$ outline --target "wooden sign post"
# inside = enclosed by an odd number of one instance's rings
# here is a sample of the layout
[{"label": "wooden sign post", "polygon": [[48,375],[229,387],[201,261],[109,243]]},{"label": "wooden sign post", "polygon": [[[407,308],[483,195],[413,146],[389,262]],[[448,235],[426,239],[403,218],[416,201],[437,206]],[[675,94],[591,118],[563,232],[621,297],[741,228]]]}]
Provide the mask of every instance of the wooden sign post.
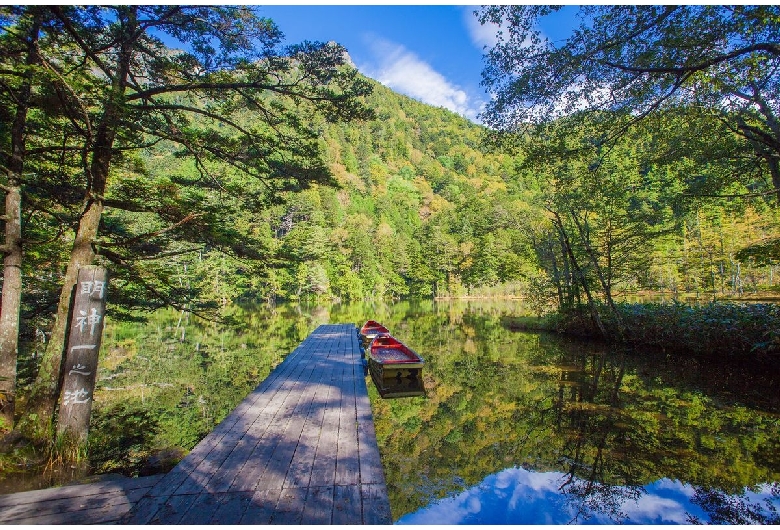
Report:
[{"label": "wooden sign post", "polygon": [[71,323],[65,363],[57,430],[60,435],[68,433],[69,437],[80,445],[85,444],[87,440],[96,376],[99,350],[104,322],[103,318],[106,302],[107,273],[104,268],[96,266],[85,266],[80,269],[75,290]]}]

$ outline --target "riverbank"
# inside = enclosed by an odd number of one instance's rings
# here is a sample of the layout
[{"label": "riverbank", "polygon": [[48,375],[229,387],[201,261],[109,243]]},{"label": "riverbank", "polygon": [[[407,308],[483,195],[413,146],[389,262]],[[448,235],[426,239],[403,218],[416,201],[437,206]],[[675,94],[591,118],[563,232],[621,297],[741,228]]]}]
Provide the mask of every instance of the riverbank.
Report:
[{"label": "riverbank", "polygon": [[[609,341],[633,346],[654,347],[670,353],[688,354],[719,359],[750,358],[780,366],[780,308],[777,304],[716,302],[694,305],[673,302],[669,303],[617,303],[614,312],[605,305],[598,305],[598,311]],[[555,313],[541,317],[503,317],[501,323],[509,329],[540,331],[549,331],[581,337],[603,339],[603,334],[585,306],[577,310]]]}]

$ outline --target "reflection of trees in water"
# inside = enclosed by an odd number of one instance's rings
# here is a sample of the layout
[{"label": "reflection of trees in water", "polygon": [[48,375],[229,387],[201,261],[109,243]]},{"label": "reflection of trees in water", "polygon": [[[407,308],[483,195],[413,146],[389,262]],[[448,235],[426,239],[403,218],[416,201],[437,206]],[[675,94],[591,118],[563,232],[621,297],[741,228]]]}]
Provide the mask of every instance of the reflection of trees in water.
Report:
[{"label": "reflection of trees in water", "polygon": [[[752,524],[762,524],[775,525],[780,524],[780,515],[777,508],[772,501],[776,503],[780,500],[780,483],[776,482],[769,487],[772,499],[765,499],[763,503],[756,501],[750,501],[746,493],[735,495],[728,495],[721,491],[710,488],[695,488],[696,492],[691,501],[701,507],[709,516],[709,524],[747,525]],[[702,524],[698,517],[688,514],[688,521],[694,524]]]},{"label": "reflection of trees in water", "polygon": [[626,502],[638,500],[646,491],[640,486],[618,486],[601,483],[593,479],[579,479],[568,473],[563,483],[559,488],[560,492],[565,495],[573,509],[574,514],[568,524],[587,522],[592,516],[599,513],[608,517],[615,523],[620,524],[628,522],[628,516],[622,509]]},{"label": "reflection of trees in water", "polygon": [[[501,310],[480,309],[474,304],[406,302],[393,305],[374,303],[328,306],[328,313],[314,307],[283,306],[235,312],[236,327],[227,329],[208,323],[178,322],[180,314],[162,314],[146,328],[138,326],[117,328],[104,339],[108,351],[101,380],[102,404],[106,445],[122,429],[144,424],[151,435],[141,442],[128,437],[128,444],[141,447],[191,446],[239,402],[319,321],[361,323],[374,317],[425,358],[426,397],[381,400],[373,389],[372,406],[394,515],[416,511],[432,501],[480,483],[488,475],[516,465],[535,471],[561,471],[568,473],[561,487],[581,520],[599,512],[621,521],[621,506],[646,485],[664,477],[734,493],[749,484],[777,481],[780,432],[775,418],[762,412],[761,407],[714,407],[717,402],[733,404],[738,387],[701,386],[689,364],[629,355],[611,356],[601,345],[563,341],[557,336],[511,332],[500,326]],[[731,382],[740,378],[728,372]]]},{"label": "reflection of trees in water", "polygon": [[[568,470],[559,489],[572,506],[574,514],[569,523],[585,522],[597,513],[603,514],[616,523],[624,523],[629,517],[621,508],[628,501],[637,501],[644,492],[642,486],[628,486],[629,477],[621,477],[621,484],[617,485],[605,458],[608,453],[608,439],[612,437],[615,429],[615,415],[610,412],[618,403],[619,390],[625,374],[625,356],[620,356],[617,362],[607,363],[607,355],[603,352],[580,355],[576,363],[581,377],[572,385],[572,370],[563,371],[558,393],[558,426],[565,438],[559,463],[567,465]],[[602,406],[579,406],[567,407],[567,402]]]},{"label": "reflection of trees in water", "polygon": [[323,311],[302,311],[297,307],[231,307],[225,310],[225,321],[220,324],[191,317],[187,314],[163,310],[150,315],[146,324],[111,323],[107,328],[104,340],[106,354],[101,359],[90,436],[90,460],[95,469],[101,472],[121,472],[127,474],[138,472],[146,460],[161,450],[176,448],[188,451],[200,440],[259,384],[275,366],[305,338],[323,316]]},{"label": "reflection of trees in water", "polygon": [[[586,521],[595,514],[603,514],[616,523],[627,523],[628,516],[622,509],[626,502],[638,500],[646,491],[642,486],[633,484],[631,475],[621,475],[619,466],[614,460],[614,455],[631,455],[624,443],[630,439],[626,411],[620,407],[620,391],[626,372],[626,358],[623,354],[609,360],[607,354],[580,354],[573,365],[580,370],[563,370],[557,396],[558,422],[564,441],[560,462],[569,468],[559,489],[566,497],[575,512],[570,523]],[[751,502],[745,493],[733,495],[712,487],[696,487],[692,502],[700,506],[708,515],[712,524],[777,524],[780,519],[771,498],[761,502]],[[775,482],[771,487],[771,493],[777,503],[780,486]],[[689,523],[702,523],[696,516],[688,514]],[[652,457],[652,447],[646,447],[645,458]],[[620,430],[626,431],[621,437]],[[662,445],[656,448],[663,451]]]},{"label": "reflection of trees in water", "polygon": [[411,513],[436,500],[480,483],[487,476],[513,465],[536,471],[563,471],[567,473],[560,488],[579,522],[600,514],[619,522],[626,518],[627,503],[633,504],[647,486],[665,477],[685,483],[706,485],[732,492],[746,485],[777,480],[778,469],[773,460],[779,431],[772,414],[734,404],[735,387],[703,385],[694,365],[632,352],[613,354],[600,344],[562,340],[552,335],[510,332],[500,326],[500,315],[465,309],[458,315],[451,305],[446,312],[416,312],[410,304],[394,315],[392,308],[378,318],[426,357],[428,399],[372,402],[394,516]]}]

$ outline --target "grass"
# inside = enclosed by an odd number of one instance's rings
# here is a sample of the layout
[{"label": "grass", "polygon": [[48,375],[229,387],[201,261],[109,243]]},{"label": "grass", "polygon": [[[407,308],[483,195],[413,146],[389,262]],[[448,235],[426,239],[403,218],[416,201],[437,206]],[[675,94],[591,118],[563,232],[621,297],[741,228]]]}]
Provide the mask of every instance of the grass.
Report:
[{"label": "grass", "polygon": [[[650,346],[672,353],[691,354],[703,357],[736,359],[741,358],[757,359],[780,365],[780,304],[748,304],[717,302],[695,306],[676,302],[666,303],[620,303],[616,305],[617,315],[604,305],[599,306],[598,310],[607,332],[609,341],[639,346]],[[555,331],[561,333],[602,339],[601,333],[589,315],[586,307],[562,312],[553,313],[540,318],[530,317],[504,317],[501,324],[510,329]]]}]

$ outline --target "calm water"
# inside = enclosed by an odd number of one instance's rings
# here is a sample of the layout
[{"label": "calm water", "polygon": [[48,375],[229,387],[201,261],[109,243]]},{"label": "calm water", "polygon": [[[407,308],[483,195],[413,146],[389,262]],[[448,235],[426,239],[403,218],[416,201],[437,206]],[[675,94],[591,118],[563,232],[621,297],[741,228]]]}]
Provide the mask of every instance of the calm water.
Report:
[{"label": "calm water", "polygon": [[328,322],[362,322],[370,317],[385,323],[397,337],[424,356],[426,396],[382,400],[369,378],[369,389],[394,520],[399,524],[662,523],[780,523],[780,395],[777,374],[763,369],[753,374],[747,367],[699,365],[694,360],[608,349],[595,344],[567,341],[553,335],[513,332],[501,326],[500,316],[523,312],[514,303],[474,302],[431,302],[315,307],[235,308],[233,315],[239,326],[231,329],[198,322],[176,312],[160,313],[146,326],[114,325],[107,327],[90,441],[95,472],[150,472],[148,463],[173,446],[189,450],[253,388],[317,325]]},{"label": "calm water", "polygon": [[426,396],[383,401],[369,386],[394,520],[401,524],[676,523],[698,522],[737,523],[780,522],[776,511],[780,506],[780,408],[776,374],[751,372],[745,367],[700,365],[690,360],[606,348],[596,344],[567,341],[555,336],[507,331],[500,325],[500,317],[512,308],[475,302],[467,303],[391,307],[378,318],[426,359]]}]

